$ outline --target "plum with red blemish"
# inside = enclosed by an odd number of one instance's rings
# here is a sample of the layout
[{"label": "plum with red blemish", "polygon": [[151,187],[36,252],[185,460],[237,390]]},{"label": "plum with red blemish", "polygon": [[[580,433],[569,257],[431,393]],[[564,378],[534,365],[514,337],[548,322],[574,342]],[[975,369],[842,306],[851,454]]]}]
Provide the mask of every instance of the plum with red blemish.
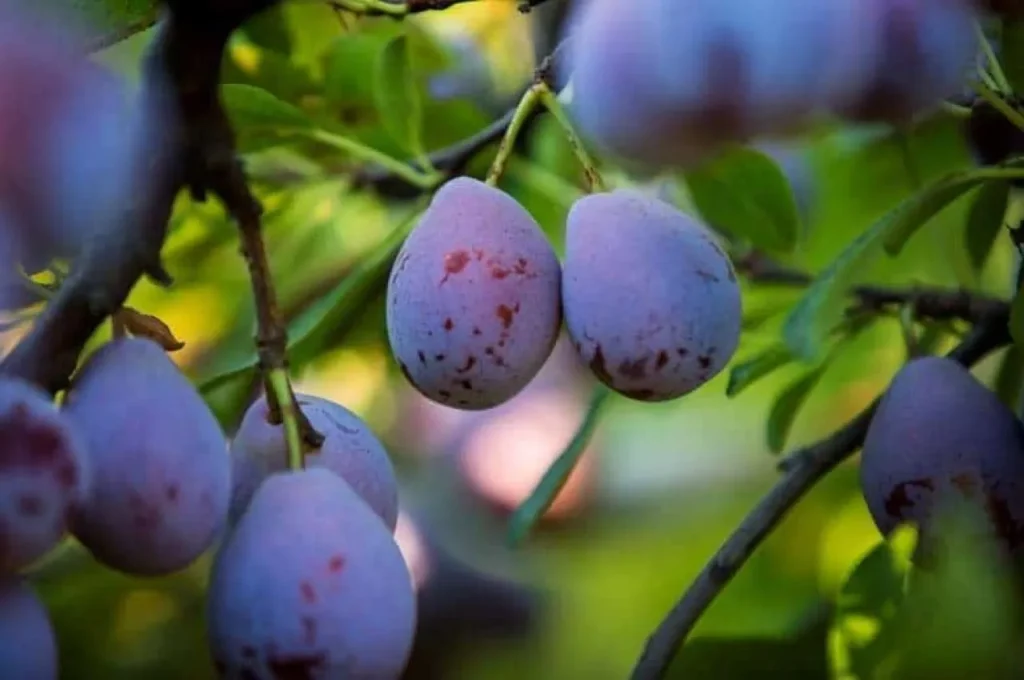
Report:
[{"label": "plum with red blemish", "polygon": [[42,602],[25,581],[14,577],[0,578],[0,677],[13,680],[56,680],[58,676],[58,653],[55,633],[48,614]]},{"label": "plum with red blemish", "polygon": [[954,502],[967,502],[988,519],[986,530],[1011,552],[1019,555],[1024,544],[1024,427],[1007,407],[963,366],[948,358],[929,357],[912,360],[898,372],[881,401],[865,438],[860,469],[862,490],[873,519],[881,532],[887,534],[906,521],[919,526],[923,550],[942,536],[937,514]]},{"label": "plum with red blemish", "polygon": [[189,565],[210,546],[226,521],[230,492],[231,463],[226,440],[215,417],[194,387],[156,343],[142,338],[121,338],[108,343],[88,358],[73,381],[64,411],[81,432],[94,478],[89,495],[72,513],[72,532],[99,561],[116,570],[138,575],[158,575],[177,571]]},{"label": "plum with red blemish", "polygon": [[68,515],[74,505],[83,499],[88,488],[89,470],[81,439],[70,422],[54,405],[48,395],[28,384],[14,378],[5,378],[0,381],[0,574],[16,572],[43,556],[61,540],[66,532]]},{"label": "plum with red blemish", "polygon": [[856,97],[837,109],[840,114],[856,121],[906,123],[915,115],[939,105],[943,99],[959,92],[972,65],[977,48],[974,26],[977,13],[976,7],[968,0],[864,0],[859,3],[861,12],[871,18],[872,29],[859,35],[856,39],[872,46],[871,75],[860,88]]},{"label": "plum with red blemish", "polygon": [[391,349],[408,381],[425,396],[444,405],[466,410],[484,410],[504,403],[521,391],[537,374],[554,347],[561,321],[559,262],[550,244],[531,215],[512,196],[472,178],[460,177],[449,181],[438,191],[421,220],[403,246],[391,274],[387,295],[387,327]]},{"label": "plum with red blemish", "polygon": [[[390,531],[394,530],[398,514],[398,489],[394,470],[387,451],[365,422],[341,405],[319,397],[296,394],[298,406],[316,430],[325,437],[320,448],[307,454],[304,461],[308,467],[321,466],[341,476],[381,519]],[[264,395],[249,407],[231,445],[233,468],[233,492],[230,515],[235,523],[248,505],[259,484],[271,474],[288,470],[287,446],[282,426],[269,424],[267,399]]]},{"label": "plum with red blemish", "polygon": [[213,656],[222,677],[262,679],[296,677],[397,680],[404,669],[412,647],[416,623],[416,602],[412,578],[395,540],[376,515],[342,479],[325,468],[312,468],[297,472],[275,473],[258,488],[249,508],[218,553],[212,570],[207,605],[208,635]]},{"label": "plum with red blemish", "polygon": [[733,356],[739,341],[742,314],[741,295],[731,263],[704,225],[664,202],[630,189],[585,196],[574,204],[568,217],[563,275],[563,302],[567,329],[580,356],[599,380],[623,395],[640,401],[666,401],[690,393],[718,374]]}]

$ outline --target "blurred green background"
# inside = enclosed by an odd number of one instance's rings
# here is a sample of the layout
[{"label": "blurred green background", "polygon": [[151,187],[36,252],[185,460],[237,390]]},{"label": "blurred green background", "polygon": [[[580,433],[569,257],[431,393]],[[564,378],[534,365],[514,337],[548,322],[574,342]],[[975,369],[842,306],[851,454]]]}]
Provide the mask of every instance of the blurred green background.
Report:
[{"label": "blurred green background", "polygon": [[[336,400],[366,419],[389,447],[402,478],[405,516],[399,538],[422,588],[433,588],[420,650],[410,678],[626,678],[649,633],[735,525],[777,477],[765,426],[778,394],[809,370],[798,362],[788,365],[734,398],[726,397],[727,372],[698,392],[670,404],[646,405],[613,398],[580,471],[546,522],[517,550],[505,545],[506,516],[570,439],[582,417],[591,384],[569,354],[558,352],[537,385],[493,413],[466,415],[427,404],[405,384],[386,346],[382,291],[395,242],[422,204],[356,185],[352,174],[367,166],[365,157],[284,127],[294,111],[320,129],[404,160],[415,156],[380,105],[380,56],[392,39],[406,34],[413,82],[422,105],[422,141],[427,150],[439,149],[477,131],[513,103],[552,37],[550,23],[518,13],[512,0],[471,3],[404,22],[346,16],[316,2],[289,3],[262,16],[234,38],[224,69],[225,95],[237,122],[254,184],[267,209],[266,233],[283,309],[310,331],[294,361],[298,390]],[[837,674],[832,611],[850,571],[880,540],[859,493],[855,463],[848,463],[817,487],[768,540],[699,624],[694,641],[672,672],[689,677],[826,677]],[[208,558],[170,579],[134,580],[98,566],[70,542],[32,575],[57,625],[64,678],[212,678],[202,624]],[[821,270],[855,236],[930,178],[972,164],[956,121],[939,114],[909,133],[828,128],[772,148],[802,208],[804,230],[798,251],[779,258],[813,273]],[[171,291],[140,282],[129,304],[164,320],[187,346],[173,357],[201,386],[229,434],[255,391],[251,365],[254,313],[233,227],[218,203],[199,205],[181,197],[164,257],[177,282]],[[808,443],[840,426],[879,393],[907,355],[897,318],[881,318],[846,346],[825,371],[785,437],[787,450]],[[1014,261],[1009,239],[1000,240],[983,268],[972,267],[963,244],[969,197],[950,205],[900,256],[858,273],[864,281],[974,286],[1001,295],[1010,294]],[[546,117],[532,127],[501,186],[528,207],[560,250],[566,211],[583,190],[580,172],[559,129]],[[773,345],[799,290],[745,286],[747,326],[735,364]],[[144,31],[97,56],[133,81],[150,34]],[[684,183],[661,176],[642,184],[688,206]],[[999,354],[978,367],[977,375],[993,380],[1002,358]],[[607,177],[617,187],[637,180],[608,166]],[[470,167],[479,177],[493,156],[493,147]],[[949,348],[955,336],[940,329],[936,349]]]}]

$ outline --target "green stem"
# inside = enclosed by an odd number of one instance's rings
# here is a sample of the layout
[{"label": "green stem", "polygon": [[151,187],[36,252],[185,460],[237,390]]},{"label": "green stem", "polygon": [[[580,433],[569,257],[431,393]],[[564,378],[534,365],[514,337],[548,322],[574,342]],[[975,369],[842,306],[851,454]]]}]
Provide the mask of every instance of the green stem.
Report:
[{"label": "green stem", "polygon": [[296,408],[289,382],[287,372],[283,369],[274,369],[267,374],[267,381],[279,406],[286,439],[288,455],[288,466],[290,470],[295,471],[303,470],[304,464],[304,453],[295,408]]},{"label": "green stem", "polygon": [[382,167],[420,189],[427,190],[433,188],[439,181],[440,177],[437,173],[429,174],[419,171],[407,164],[384,153],[353,140],[324,130],[311,130],[302,132],[313,139],[343,151],[364,161],[376,164]]},{"label": "green stem", "polygon": [[582,140],[554,92],[546,84],[540,84],[540,97],[543,104],[556,120],[564,132],[572,150],[582,167],[589,192],[605,192],[605,184],[599,173]]},{"label": "green stem", "polygon": [[513,151],[517,139],[527,121],[540,103],[540,91],[541,85],[534,85],[528,89],[521,99],[514,113],[511,121],[502,140],[495,158],[486,177],[486,183],[491,186],[497,186]]},{"label": "green stem", "polygon": [[1019,129],[1024,130],[1024,114],[1017,110],[1011,105],[998,93],[982,83],[977,83],[976,88],[979,94]]},{"label": "green stem", "polygon": [[1004,93],[1009,93],[1013,91],[1008,79],[985,34],[979,23],[975,20],[974,28],[979,44],[988,64],[991,75],[998,90]]}]

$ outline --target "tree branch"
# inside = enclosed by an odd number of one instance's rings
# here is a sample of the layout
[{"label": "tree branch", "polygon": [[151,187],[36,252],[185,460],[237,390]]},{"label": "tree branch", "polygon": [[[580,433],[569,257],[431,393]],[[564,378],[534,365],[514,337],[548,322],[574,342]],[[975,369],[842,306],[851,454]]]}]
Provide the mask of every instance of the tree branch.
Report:
[{"label": "tree branch", "polygon": [[[960,319],[974,324],[998,315],[1009,315],[1009,302],[999,298],[965,290],[929,286],[895,287],[865,285],[852,288],[850,294],[855,297],[860,308],[883,313],[894,307],[912,306],[916,317],[938,320]],[[804,287],[813,283],[814,277],[808,273],[782,265],[765,255],[756,251],[734,259],[736,270],[753,282],[798,287]]]},{"label": "tree branch", "polygon": [[[704,613],[761,544],[803,496],[822,478],[861,447],[879,400],[873,403],[846,425],[818,443],[797,451],[783,462],[784,475],[749,514],[715,554],[648,640],[642,654],[631,675],[632,680],[655,680],[663,677],[676,653]],[[972,365],[994,350],[1009,343],[1008,315],[999,313],[982,320],[948,356],[967,366]]]},{"label": "tree branch", "polygon": [[141,117],[149,123],[145,149],[140,152],[137,176],[143,184],[136,189],[137,203],[129,208],[118,223],[95,226],[95,235],[77,261],[75,269],[33,328],[0,365],[0,373],[20,377],[54,393],[66,387],[85,344],[104,320],[122,306],[135,284],[145,274],[165,283],[169,280],[160,263],[160,254],[175,199],[182,188],[189,186],[200,195],[209,178],[209,169],[221,165],[226,150],[233,149],[233,139],[221,123],[225,118],[219,99],[219,72],[225,46],[231,33],[250,17],[272,5],[276,0],[211,0],[205,3],[179,0],[169,3],[143,67],[143,79],[138,105]]},{"label": "tree branch", "polygon": [[[476,133],[450,146],[432,152],[428,157],[431,163],[442,175],[442,182],[451,177],[464,174],[468,165],[478,154],[491,145],[500,142],[515,117],[516,105],[498,119]],[[423,194],[423,189],[410,183],[390,170],[379,166],[369,166],[355,173],[352,178],[356,186],[365,187],[370,186],[382,194],[397,198],[411,198]],[[533,82],[540,80],[547,82],[554,88],[558,60],[564,53],[566,42],[562,41],[540,64],[536,70]],[[524,132],[532,125],[543,110],[539,108],[534,110],[524,123]],[[523,90],[521,95],[526,93],[531,85]]]}]

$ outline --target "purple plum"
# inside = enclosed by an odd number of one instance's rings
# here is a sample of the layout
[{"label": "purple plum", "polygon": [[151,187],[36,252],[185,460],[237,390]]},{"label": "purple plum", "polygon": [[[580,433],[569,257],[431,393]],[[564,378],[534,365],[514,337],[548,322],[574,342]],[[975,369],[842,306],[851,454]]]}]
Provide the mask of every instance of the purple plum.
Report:
[{"label": "purple plum", "polygon": [[56,637],[46,609],[31,588],[22,580],[12,577],[0,578],[0,677],[12,680],[58,680],[58,654]]},{"label": "purple plum", "polygon": [[534,378],[553,349],[560,326],[560,266],[553,249],[530,214],[508,194],[474,179],[461,176],[443,185],[401,250],[391,273],[387,296],[387,329],[392,350],[409,382],[427,397],[445,405],[467,410],[484,410],[508,401]]},{"label": "purple plum", "polygon": [[322,467],[274,474],[259,487],[247,512],[219,551],[211,574],[207,612],[209,643],[220,677],[258,680],[287,677],[356,680],[397,680],[403,671],[412,647],[416,625],[416,602],[412,578],[393,535],[342,478]]},{"label": "purple plum", "polygon": [[937,514],[954,501],[965,502],[984,513],[988,520],[987,531],[1012,553],[1020,555],[1024,540],[1024,427],[1007,407],[958,363],[948,358],[926,357],[909,361],[896,375],[880,403],[867,434],[862,453],[860,475],[863,493],[874,521],[883,534],[888,534],[904,521],[919,525],[922,547],[939,538]]},{"label": "purple plum", "polygon": [[70,422],[54,405],[48,395],[28,384],[14,378],[0,378],[0,574],[18,571],[46,554],[65,536],[70,510],[84,499],[89,486],[89,469],[81,439]]},{"label": "purple plum", "polygon": [[113,340],[90,356],[77,374],[69,392],[64,411],[82,434],[93,475],[92,491],[72,515],[72,532],[99,561],[114,569],[137,575],[160,575],[182,570],[209,548],[226,521],[231,489],[231,465],[227,442],[216,419],[193,386],[155,342],[137,337]]},{"label": "purple plum", "polygon": [[[296,394],[298,405],[316,430],[325,437],[320,449],[306,455],[305,462],[308,467],[321,466],[341,476],[346,482],[381,519],[390,531],[394,531],[398,513],[398,488],[394,470],[386,450],[364,421],[341,405],[315,396]],[[237,522],[258,487],[270,474],[288,470],[288,452],[282,426],[270,425],[267,399],[261,396],[247,411],[231,445],[233,465],[233,489],[231,521]]]},{"label": "purple plum", "polygon": [[663,401],[680,397],[704,384],[724,368],[738,347],[741,325],[741,295],[731,263],[706,227],[668,204],[630,189],[585,196],[574,204],[568,217],[563,282],[563,297],[567,329],[580,355],[600,381],[623,395],[641,401]]}]

